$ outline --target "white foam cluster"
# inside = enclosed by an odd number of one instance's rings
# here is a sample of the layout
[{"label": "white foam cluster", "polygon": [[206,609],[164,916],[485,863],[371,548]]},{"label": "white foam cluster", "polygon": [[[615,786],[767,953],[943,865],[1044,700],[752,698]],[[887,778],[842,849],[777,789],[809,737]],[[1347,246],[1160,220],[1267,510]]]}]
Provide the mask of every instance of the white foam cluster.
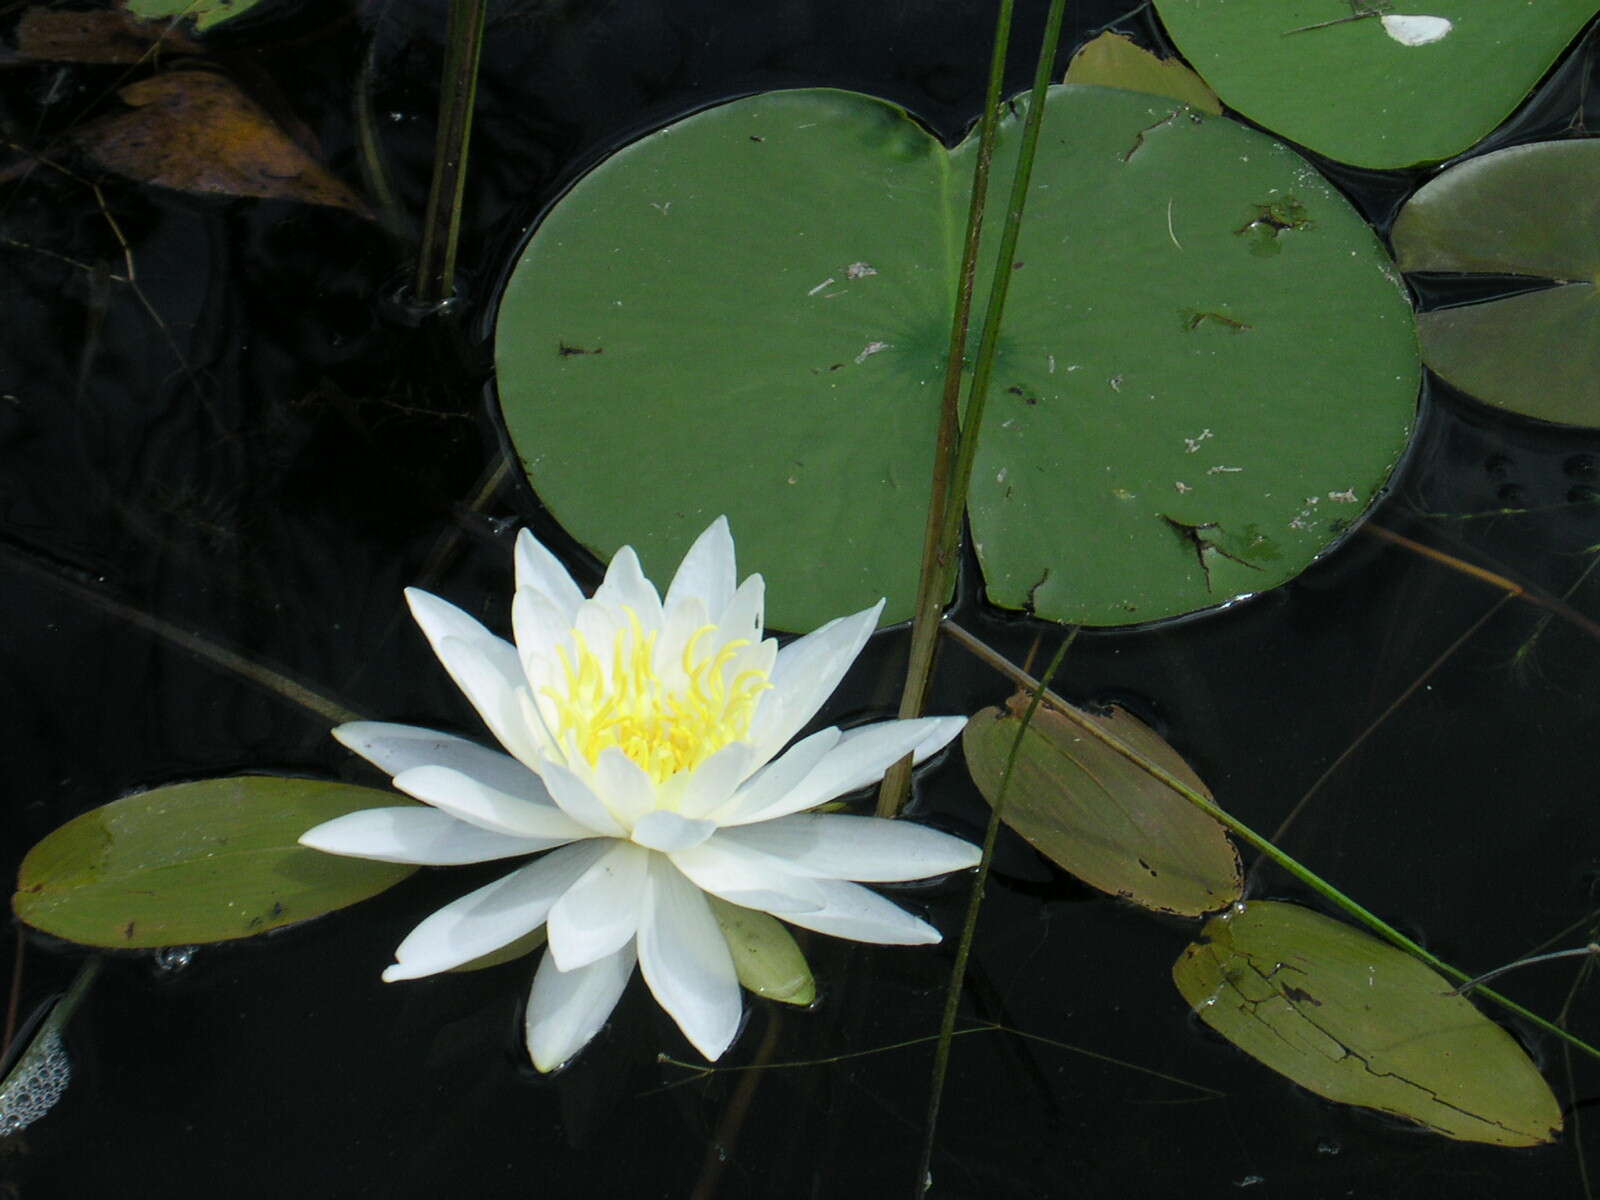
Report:
[{"label": "white foam cluster", "polygon": [[0,1137],[12,1135],[32,1124],[53,1108],[65,1091],[71,1075],[71,1063],[58,1030],[51,1027],[46,1029],[29,1049],[0,1089]]}]

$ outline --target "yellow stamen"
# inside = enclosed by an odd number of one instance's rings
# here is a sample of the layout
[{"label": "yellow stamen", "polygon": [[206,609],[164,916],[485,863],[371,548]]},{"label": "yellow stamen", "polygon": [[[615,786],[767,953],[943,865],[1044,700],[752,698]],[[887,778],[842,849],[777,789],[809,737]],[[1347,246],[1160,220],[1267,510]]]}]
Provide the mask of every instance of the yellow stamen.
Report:
[{"label": "yellow stamen", "polygon": [[766,670],[751,667],[728,679],[729,667],[749,640],[733,639],[711,654],[699,648],[718,629],[710,624],[699,629],[686,641],[680,663],[685,680],[672,688],[655,673],[656,632],[645,633],[630,608],[628,628],[617,633],[606,659],[595,653],[581,633],[573,631],[572,646],[558,646],[564,685],[541,690],[556,708],[555,735],[563,744],[573,743],[592,765],[606,748],[617,747],[658,782],[692,768],[748,733],[760,694],[770,687]]}]

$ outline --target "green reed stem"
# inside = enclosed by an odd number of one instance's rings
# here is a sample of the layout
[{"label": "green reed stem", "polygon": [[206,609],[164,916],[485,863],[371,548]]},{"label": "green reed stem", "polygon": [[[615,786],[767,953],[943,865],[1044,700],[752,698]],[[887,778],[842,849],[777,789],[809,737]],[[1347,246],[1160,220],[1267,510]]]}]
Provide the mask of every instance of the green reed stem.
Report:
[{"label": "green reed stem", "polygon": [[434,171],[420,248],[415,287],[417,302],[424,304],[440,304],[453,294],[455,267],[479,63],[486,21],[487,0],[451,0],[447,26]]},{"label": "green reed stem", "polygon": [[[1051,0],[1027,112],[964,417],[954,401],[963,360],[979,244],[989,161],[998,127],[999,94],[1012,9],[1011,0],[1002,0],[974,185],[960,279],[965,302],[958,301],[947,366],[945,394],[908,668],[899,713],[903,719],[920,716],[926,698],[943,607],[954,583],[962,522],[1000,329],[1039,134],[1065,12],[1065,0]],[[897,816],[909,793],[910,759],[889,770],[880,788],[876,812],[881,816]]]},{"label": "green reed stem", "polygon": [[1002,811],[1024,736],[1047,691],[1050,682],[1080,630],[1073,626],[1064,638],[1041,678],[1036,684],[1009,751],[987,825],[981,855],[969,900],[947,991],[933,1068],[923,1150],[914,1195],[923,1197],[931,1187],[931,1164],[944,1083],[947,1073],[950,1048],[978,917],[992,863]]}]

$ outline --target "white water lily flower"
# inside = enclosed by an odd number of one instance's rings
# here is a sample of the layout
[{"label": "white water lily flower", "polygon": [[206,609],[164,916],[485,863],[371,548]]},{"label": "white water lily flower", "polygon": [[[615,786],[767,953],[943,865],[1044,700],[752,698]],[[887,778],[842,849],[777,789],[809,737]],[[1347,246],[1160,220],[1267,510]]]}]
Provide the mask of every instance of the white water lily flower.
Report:
[{"label": "white water lily flower", "polygon": [[713,1061],[730,1045],[740,1022],[741,1002],[734,964],[706,893],[819,932],[866,942],[907,944],[938,942],[939,931],[858,883],[918,879],[973,866],[980,852],[968,842],[906,821],[804,811],[873,782],[907,753],[920,760],[944,747],[966,723],[962,716],[887,721],[849,730],[827,727],[782,750],[828,699],[876,626],[882,603],[784,645],[762,638],[764,584],[757,574],[735,587],[734,545],[721,517],[695,541],[661,600],[629,547],[618,551],[593,599],[586,599],[555,557],[525,530],[517,540],[513,647],[452,604],[414,588],[406,591],[412,612],[442,662],[509,755],[443,733],[400,725],[355,721],[333,731],[339,741],[393,776],[395,786],[428,806],[367,809],[318,825],[299,840],[326,852],[397,862],[448,866],[548,852],[431,915],[400,943],[386,981],[449,971],[546,925],[549,940],[527,1006],[526,1039],[533,1063],[547,1072],[573,1056],[607,1020],[637,962],[652,993],[695,1047]]}]

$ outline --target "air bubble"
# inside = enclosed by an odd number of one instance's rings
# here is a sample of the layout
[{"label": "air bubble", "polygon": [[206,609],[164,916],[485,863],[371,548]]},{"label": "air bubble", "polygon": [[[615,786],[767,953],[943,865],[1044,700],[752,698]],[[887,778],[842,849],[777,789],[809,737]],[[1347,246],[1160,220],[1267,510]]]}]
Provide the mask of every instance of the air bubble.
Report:
[{"label": "air bubble", "polygon": [[160,971],[167,973],[176,973],[188,966],[194,958],[197,947],[191,945],[163,947],[155,952],[155,964]]}]

